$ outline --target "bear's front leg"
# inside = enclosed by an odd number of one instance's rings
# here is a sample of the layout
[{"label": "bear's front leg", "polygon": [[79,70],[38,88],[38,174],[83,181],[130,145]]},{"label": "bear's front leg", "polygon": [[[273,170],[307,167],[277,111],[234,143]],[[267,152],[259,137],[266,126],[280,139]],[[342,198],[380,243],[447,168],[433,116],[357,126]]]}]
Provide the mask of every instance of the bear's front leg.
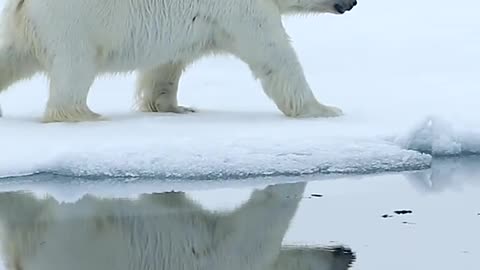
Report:
[{"label": "bear's front leg", "polygon": [[[214,226],[213,239],[219,239],[215,241],[215,251],[211,253],[220,258],[229,257],[229,265],[249,265],[244,269],[262,269],[277,270],[271,268],[277,259],[281,249],[281,243],[301,200],[306,186],[305,182],[296,183],[282,184],[270,186],[262,190],[257,190],[252,193],[248,201],[229,215],[220,216]],[[212,267],[210,269],[226,269],[228,268]],[[225,262],[221,260],[217,262]]]},{"label": "bear's front leg", "polygon": [[139,72],[139,76],[137,80],[136,99],[136,105],[139,110],[143,112],[162,112],[185,113],[195,112],[194,109],[178,105],[177,97],[179,81],[184,68],[185,67],[183,63],[178,62],[176,63],[168,63],[152,69]]},{"label": "bear's front leg", "polygon": [[78,57],[74,57],[78,51],[66,53],[57,53],[49,71],[50,87],[50,93],[45,113],[44,112],[43,122],[76,122],[97,120],[101,119],[100,115],[90,110],[87,105],[87,98],[90,87],[95,79],[96,69],[94,62],[89,60],[88,54],[82,54]]},{"label": "bear's front leg", "polygon": [[276,20],[266,17],[265,19],[244,24],[236,34],[233,52],[235,54],[248,64],[254,75],[261,80],[262,85],[265,92],[276,104],[279,109],[287,116],[292,117],[333,117],[343,115],[342,111],[338,108],[322,104],[316,99],[307,82],[302,68],[294,50],[289,42],[280,20],[280,17]]}]

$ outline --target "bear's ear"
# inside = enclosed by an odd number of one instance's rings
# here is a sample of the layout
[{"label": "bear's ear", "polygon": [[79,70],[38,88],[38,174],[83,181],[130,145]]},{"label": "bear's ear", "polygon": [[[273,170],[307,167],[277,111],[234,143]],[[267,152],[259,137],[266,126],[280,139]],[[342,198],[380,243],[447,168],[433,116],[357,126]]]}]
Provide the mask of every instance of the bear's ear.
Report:
[{"label": "bear's ear", "polygon": [[51,199],[40,199],[36,198],[33,194],[25,192],[0,192],[0,221],[8,223],[25,221],[26,222],[29,220],[34,219],[40,215],[46,207],[46,206],[52,202]]}]

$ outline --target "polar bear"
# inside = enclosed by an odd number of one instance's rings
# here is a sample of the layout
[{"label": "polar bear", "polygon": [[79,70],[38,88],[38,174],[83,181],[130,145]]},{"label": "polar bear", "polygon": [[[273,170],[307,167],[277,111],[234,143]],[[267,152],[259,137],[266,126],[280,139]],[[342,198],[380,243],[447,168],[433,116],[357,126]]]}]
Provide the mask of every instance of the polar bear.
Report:
[{"label": "polar bear", "polygon": [[0,92],[6,89],[16,81],[29,78],[37,73],[45,73],[49,79],[49,97],[43,118],[43,122],[73,122],[99,119],[100,115],[90,110],[86,103],[90,87],[98,75],[109,73],[137,72],[136,104],[139,110],[146,112],[165,112],[186,113],[194,110],[177,105],[178,83],[183,70],[195,60],[212,53],[229,53],[244,61],[259,80],[266,95],[273,100],[279,110],[288,117],[332,117],[342,115],[341,109],[319,103],[308,84],[299,61],[282,24],[281,15],[300,13],[329,13],[342,14],[357,5],[357,0],[135,0],[41,0],[7,0],[3,15],[0,50]]},{"label": "polar bear", "polygon": [[166,269],[227,270],[341,270],[348,269],[356,257],[350,249],[340,246],[332,247],[282,246],[282,240],[296,211],[305,187],[304,182],[271,186],[253,192],[249,200],[230,213],[207,211],[180,192],[173,192],[142,195],[135,199],[103,199],[89,195],[73,203],[61,203],[52,198],[39,199],[28,193],[0,193],[0,239],[7,270],[82,270],[86,269],[119,270]]}]

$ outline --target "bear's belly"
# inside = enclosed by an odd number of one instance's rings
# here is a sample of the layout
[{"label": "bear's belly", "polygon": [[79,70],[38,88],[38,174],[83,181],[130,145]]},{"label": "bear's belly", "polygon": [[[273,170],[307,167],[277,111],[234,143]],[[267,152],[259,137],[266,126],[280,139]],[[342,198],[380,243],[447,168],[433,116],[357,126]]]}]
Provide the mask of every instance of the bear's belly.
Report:
[{"label": "bear's belly", "polygon": [[157,47],[143,48],[139,50],[134,50],[110,51],[105,56],[101,56],[98,63],[99,69],[103,72],[127,72],[139,69],[144,69],[153,68],[163,64],[166,64],[171,62],[186,61],[196,59],[206,52],[207,50],[201,47],[181,48],[170,48],[167,46],[159,46]]},{"label": "bear's belly", "polygon": [[[213,50],[217,47],[214,36],[210,31],[197,32],[192,35],[186,35],[170,33],[164,33],[159,37],[155,39],[144,39],[136,37],[130,38],[120,46],[115,48],[100,45],[97,54],[97,62],[99,69],[103,72],[127,72],[139,69],[146,69],[156,67],[163,64],[181,61],[190,62]],[[151,35],[151,33],[143,35],[146,36]]]}]

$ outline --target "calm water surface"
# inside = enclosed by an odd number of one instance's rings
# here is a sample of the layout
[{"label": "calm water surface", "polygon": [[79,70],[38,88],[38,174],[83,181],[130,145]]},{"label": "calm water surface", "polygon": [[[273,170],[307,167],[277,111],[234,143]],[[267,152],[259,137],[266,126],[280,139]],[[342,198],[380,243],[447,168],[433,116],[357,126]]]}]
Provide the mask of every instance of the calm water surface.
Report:
[{"label": "calm water surface", "polygon": [[476,157],[435,160],[430,170],[392,174],[338,177],[278,178],[235,181],[188,181],[166,182],[159,180],[131,179],[127,180],[109,179],[87,180],[36,176],[4,180],[0,184],[0,238],[2,249],[3,269],[15,270],[96,269],[227,270],[246,269],[299,270],[384,269],[480,269],[480,159]]}]

